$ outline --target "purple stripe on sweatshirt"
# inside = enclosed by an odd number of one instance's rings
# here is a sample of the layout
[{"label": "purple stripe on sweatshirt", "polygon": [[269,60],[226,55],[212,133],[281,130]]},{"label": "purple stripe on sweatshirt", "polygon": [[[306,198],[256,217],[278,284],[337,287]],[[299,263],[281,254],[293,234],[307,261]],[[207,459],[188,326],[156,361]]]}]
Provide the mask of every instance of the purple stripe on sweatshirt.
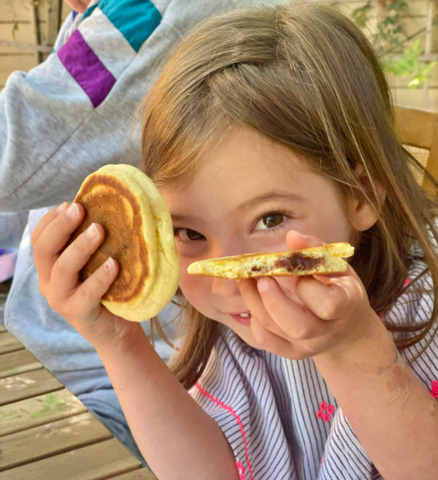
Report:
[{"label": "purple stripe on sweatshirt", "polygon": [[107,69],[94,52],[85,41],[79,30],[75,30],[71,35],[68,41],[58,52],[58,57],[68,71],[88,96],[95,108],[101,104],[105,99],[116,81],[116,78]]}]

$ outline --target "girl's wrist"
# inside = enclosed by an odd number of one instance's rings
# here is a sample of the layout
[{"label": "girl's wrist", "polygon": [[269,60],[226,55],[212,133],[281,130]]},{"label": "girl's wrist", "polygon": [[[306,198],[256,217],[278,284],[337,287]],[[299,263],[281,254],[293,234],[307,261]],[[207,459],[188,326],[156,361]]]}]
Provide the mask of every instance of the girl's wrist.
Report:
[{"label": "girl's wrist", "polygon": [[152,347],[149,340],[140,323],[125,321],[126,323],[117,325],[111,332],[106,332],[100,336],[98,331],[95,336],[96,340],[92,343],[100,356],[113,355],[124,355],[137,347],[140,343],[143,349],[148,346]]},{"label": "girl's wrist", "polygon": [[396,349],[395,345],[390,334],[378,316],[374,312],[365,322],[366,327],[358,335],[354,341],[348,342],[320,354],[313,358],[317,367],[323,369],[326,365],[332,368],[342,369],[345,368],[349,369],[353,366],[358,366],[363,364],[364,362],[370,365],[375,364],[378,369],[382,364],[387,365],[394,361]]}]

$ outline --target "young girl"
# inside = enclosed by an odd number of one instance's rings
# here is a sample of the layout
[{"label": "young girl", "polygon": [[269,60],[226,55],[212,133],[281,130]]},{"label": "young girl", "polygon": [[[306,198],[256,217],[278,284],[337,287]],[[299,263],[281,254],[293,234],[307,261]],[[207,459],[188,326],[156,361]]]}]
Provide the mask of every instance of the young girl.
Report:
[{"label": "young girl", "polygon": [[[417,165],[401,146],[395,133],[388,87],[369,43],[348,19],[324,6],[295,4],[235,12],[210,20],[190,35],[178,49],[145,102],[143,129],[144,171],[156,182],[171,212],[183,271],[180,282],[181,310],[186,326],[171,371],[154,351],[140,326],[110,314],[99,301],[118,273],[118,263],[111,258],[84,283],[79,283],[78,272],[105,237],[102,226],[94,225],[65,250],[66,242],[85,216],[81,206],[64,204],[44,216],[32,235],[41,289],[50,304],[96,347],[112,381],[140,449],[159,479],[275,479],[340,479],[431,480],[437,478],[438,382],[437,301],[436,198],[427,194],[416,184],[411,169]],[[291,250],[339,241],[350,241],[357,250],[344,275],[236,281],[188,276],[187,265],[201,259],[254,252]]]}]

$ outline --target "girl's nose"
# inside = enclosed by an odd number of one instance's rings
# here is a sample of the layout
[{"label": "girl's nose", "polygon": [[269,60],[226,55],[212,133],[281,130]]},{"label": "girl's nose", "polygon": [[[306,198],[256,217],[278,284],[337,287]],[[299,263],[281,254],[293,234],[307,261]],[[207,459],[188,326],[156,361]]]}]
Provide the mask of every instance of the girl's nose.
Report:
[{"label": "girl's nose", "polygon": [[212,293],[219,296],[226,297],[232,297],[240,295],[240,291],[238,288],[236,280],[231,280],[216,278],[212,278]]},{"label": "girl's nose", "polygon": [[[241,244],[234,238],[227,238],[213,246],[210,252],[211,258],[225,257],[242,254],[245,250]],[[216,278],[212,278],[212,293],[224,297],[232,297],[240,295],[240,291],[238,288],[236,280],[231,280]]]}]

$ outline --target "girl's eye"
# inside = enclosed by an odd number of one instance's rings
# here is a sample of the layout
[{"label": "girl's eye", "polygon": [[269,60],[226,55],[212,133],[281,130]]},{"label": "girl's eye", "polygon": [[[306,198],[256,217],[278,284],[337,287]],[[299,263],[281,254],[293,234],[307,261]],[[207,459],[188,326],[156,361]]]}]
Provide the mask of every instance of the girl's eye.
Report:
[{"label": "girl's eye", "polygon": [[256,225],[255,230],[268,229],[275,227],[283,223],[285,219],[285,215],[283,214],[277,213],[273,213],[263,217],[258,221]]},{"label": "girl's eye", "polygon": [[197,232],[190,229],[180,228],[175,230],[175,236],[179,237],[180,240],[186,242],[191,241],[200,240],[204,239],[204,236]]}]

